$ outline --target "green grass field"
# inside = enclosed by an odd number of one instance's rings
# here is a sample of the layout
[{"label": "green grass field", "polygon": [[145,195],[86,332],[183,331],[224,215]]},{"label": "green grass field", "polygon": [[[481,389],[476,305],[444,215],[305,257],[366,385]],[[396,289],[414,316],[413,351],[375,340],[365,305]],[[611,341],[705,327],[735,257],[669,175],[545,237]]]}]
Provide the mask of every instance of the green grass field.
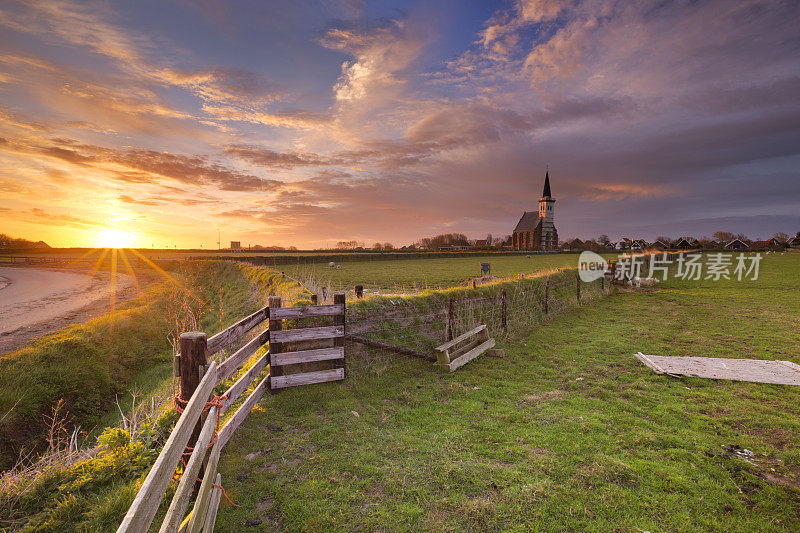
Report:
[{"label": "green grass field", "polygon": [[[287,390],[264,399],[225,449],[221,468],[224,486],[238,508],[222,502],[218,531],[241,531],[248,522],[255,530],[508,531],[800,531],[800,390],[794,387],[656,375],[634,358],[633,353],[800,360],[800,253],[767,256],[758,282],[669,281],[657,291],[620,293],[532,328],[522,341],[505,344],[506,359],[482,357],[452,375],[439,374],[426,362],[410,359],[379,374],[361,375],[339,383]],[[746,460],[735,451],[748,448],[754,455]]]},{"label": "green grass field", "polygon": [[578,261],[578,254],[535,254],[527,255],[489,255],[469,257],[426,258],[409,260],[405,259],[373,261],[368,260],[342,262],[339,269],[331,269],[326,261],[315,264],[289,265],[279,266],[279,269],[301,281],[310,281],[309,285],[328,286],[334,291],[352,290],[354,285],[360,284],[367,288],[403,292],[413,292],[420,290],[449,287],[459,284],[471,278],[480,276],[480,266],[482,262],[490,263],[492,276],[505,277],[563,267],[576,268]]}]

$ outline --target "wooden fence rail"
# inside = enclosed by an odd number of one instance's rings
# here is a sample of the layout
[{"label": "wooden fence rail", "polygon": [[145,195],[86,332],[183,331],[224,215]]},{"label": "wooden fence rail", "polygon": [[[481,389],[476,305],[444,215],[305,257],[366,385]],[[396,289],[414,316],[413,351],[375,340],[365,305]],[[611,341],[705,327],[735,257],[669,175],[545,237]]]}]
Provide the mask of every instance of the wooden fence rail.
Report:
[{"label": "wooden fence rail", "polygon": [[[346,308],[343,295],[336,294],[334,305],[299,307],[281,307],[280,298],[270,297],[270,304],[208,339],[203,332],[188,332],[181,335],[175,374],[181,377],[181,385],[176,402],[184,407],[181,415],[117,531],[122,532],[139,532],[149,530],[180,459],[190,447],[192,452],[184,466],[182,475],[159,532],[209,532],[213,530],[221,494],[221,476],[216,472],[221,451],[256,404],[268,390],[344,379],[344,328]],[[270,325],[222,361],[207,363],[207,358],[242,338],[246,334],[265,321]],[[215,387],[236,373],[265,344],[269,348],[221,397],[213,396]],[[333,317],[334,325],[288,329],[283,329],[282,320]],[[213,438],[218,420],[267,369],[267,373]],[[282,351],[285,343],[332,340],[334,346],[290,351]],[[186,515],[200,470],[204,471],[192,512]],[[333,364],[333,368],[323,369],[315,368],[307,369],[306,364]]]}]

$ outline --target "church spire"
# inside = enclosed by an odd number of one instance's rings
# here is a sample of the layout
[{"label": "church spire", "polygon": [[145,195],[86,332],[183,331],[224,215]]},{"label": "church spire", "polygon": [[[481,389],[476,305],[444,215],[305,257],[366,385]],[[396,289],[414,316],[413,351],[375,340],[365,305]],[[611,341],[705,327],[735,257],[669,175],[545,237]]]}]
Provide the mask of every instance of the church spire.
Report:
[{"label": "church spire", "polygon": [[549,179],[549,164],[547,168],[546,174],[543,192],[542,196],[543,198],[547,198],[551,197],[551,193]]}]

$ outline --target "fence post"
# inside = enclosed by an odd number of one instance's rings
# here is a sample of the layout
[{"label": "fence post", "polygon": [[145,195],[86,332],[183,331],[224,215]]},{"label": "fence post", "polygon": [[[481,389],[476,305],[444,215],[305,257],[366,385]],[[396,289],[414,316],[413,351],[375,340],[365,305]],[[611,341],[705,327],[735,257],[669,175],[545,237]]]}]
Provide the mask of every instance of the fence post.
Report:
[{"label": "fence post", "polygon": [[[207,338],[204,332],[183,332],[179,339],[179,349],[180,359],[179,364],[180,386],[180,399],[182,404],[186,405],[199,385],[201,378],[201,368],[207,364],[206,356]],[[188,448],[194,446],[202,428],[202,422],[199,420],[187,444]]]},{"label": "fence post", "polygon": [[[359,299],[363,297],[363,286],[361,285],[355,285],[354,291],[355,293],[355,297]],[[335,294],[334,299],[336,296]]]},{"label": "fence post", "polygon": [[318,303],[318,298],[316,294],[312,294],[311,299],[312,306],[313,305],[317,305]]},{"label": "fence post", "polygon": [[545,290],[544,309],[545,315],[549,315],[549,277],[548,277],[545,282]]},{"label": "fence post", "polygon": [[449,297],[448,308],[447,333],[447,340],[449,341],[454,338],[453,332],[454,320],[454,301],[453,297]]},{"label": "fence post", "polygon": [[[333,300],[334,304],[341,304],[344,308],[344,309],[341,315],[336,315],[332,318],[335,326],[341,325],[344,331],[342,337],[336,337],[333,341],[334,347],[345,347],[346,323],[346,299],[345,294],[335,294]],[[346,370],[346,353],[344,358],[335,361],[334,368],[342,368]]]},{"label": "fence post", "polygon": [[506,293],[506,289],[502,289],[501,294],[501,324],[504,331],[507,331],[507,306]]},{"label": "fence post", "polygon": [[605,292],[605,284],[604,282],[605,278],[605,274],[600,278],[601,284],[601,291],[604,292]]},{"label": "fence post", "polygon": [[576,294],[577,302],[580,303],[581,293],[581,289],[580,285],[581,281],[579,276],[577,272],[576,273]]},{"label": "fence post", "polygon": [[[269,372],[271,377],[283,375],[283,370],[281,366],[273,366],[271,363],[271,354],[278,354],[282,352],[282,343],[270,341],[269,344],[270,364],[270,368]],[[270,296],[268,300],[268,309],[281,308],[281,298],[277,296]],[[269,332],[282,330],[282,319],[274,320],[270,319],[268,325]]]}]

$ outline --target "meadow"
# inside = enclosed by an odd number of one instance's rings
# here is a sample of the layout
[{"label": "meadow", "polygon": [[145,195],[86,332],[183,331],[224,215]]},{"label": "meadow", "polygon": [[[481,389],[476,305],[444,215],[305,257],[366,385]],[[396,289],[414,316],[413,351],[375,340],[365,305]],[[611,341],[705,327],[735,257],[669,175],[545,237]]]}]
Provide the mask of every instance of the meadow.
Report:
[{"label": "meadow", "polygon": [[266,529],[314,531],[335,529],[401,531],[524,530],[551,531],[797,531],[800,527],[800,416],[800,389],[785,386],[657,375],[641,364],[633,353],[791,360],[800,364],[800,298],[800,252],[766,256],[758,281],[668,281],[655,290],[624,292],[532,327],[520,342],[505,342],[506,358],[481,357],[454,374],[439,374],[424,361],[412,360],[343,382],[287,391],[264,399],[224,452],[221,472],[228,494],[238,507],[223,503],[218,523],[219,531],[239,531],[247,524]]},{"label": "meadow", "polygon": [[[345,382],[292,389],[264,397],[224,451],[221,468],[225,489],[238,508],[223,502],[216,530],[322,530],[449,531],[472,530],[768,531],[800,529],[800,447],[796,442],[800,393],[791,387],[654,375],[632,353],[799,360],[800,300],[791,296],[800,290],[800,252],[766,256],[759,281],[667,281],[656,290],[628,291],[595,300],[501,338],[506,358],[481,357],[453,374],[438,373],[428,362],[402,357],[349,372]],[[19,484],[0,493],[0,526],[23,531],[114,530],[176,418],[169,408],[139,430],[135,439],[113,428],[101,434],[107,452],[72,467],[47,468],[33,484]],[[60,388],[77,379],[83,388],[98,378],[97,399],[135,387],[152,392],[169,383],[169,343],[147,346],[118,357],[109,330],[136,346],[136,334],[157,343],[158,324],[147,321],[169,309],[171,298],[138,311],[119,310],[124,314],[87,323],[89,344],[74,344],[76,329],[43,339],[14,364],[32,375],[19,385],[39,394],[37,380],[50,380]],[[287,301],[305,301],[309,296],[282,275],[260,267],[197,262],[186,275],[210,303],[197,326],[210,334],[252,310],[267,293],[281,292]],[[448,257],[449,267],[433,259],[396,261],[410,272],[424,273],[442,283],[469,275],[480,259]],[[493,256],[490,261],[512,275],[527,270],[545,257],[571,267],[576,255],[524,256]],[[385,260],[371,265],[355,262],[352,272],[386,284]],[[80,362],[84,352],[97,377],[75,365],[64,366],[64,380],[46,361]],[[427,292],[415,296],[413,305],[440,304],[448,293]],[[115,415],[99,410],[86,414],[102,426],[115,426]],[[391,298],[370,298],[357,304],[376,309]],[[109,371],[123,379],[121,385],[107,386]],[[222,317],[214,303],[223,289]],[[132,328],[140,319],[146,330]],[[57,399],[58,390],[43,389]],[[8,389],[22,391],[9,380]],[[57,355],[69,346],[67,357]]]},{"label": "meadow", "polygon": [[444,257],[371,261],[372,260],[353,260],[337,263],[338,268],[330,268],[327,262],[280,266],[279,269],[309,285],[323,286],[334,292],[353,290],[354,285],[359,284],[369,290],[411,293],[424,290],[444,288],[458,285],[481,275],[481,263],[490,262],[492,276],[504,278],[545,270],[560,268],[576,268],[579,255],[568,253],[562,254],[534,253],[510,255],[477,255],[465,257]]},{"label": "meadow", "polygon": [[[327,251],[323,252],[245,252],[237,253],[209,251],[155,250],[142,249],[134,253],[124,253],[125,260],[120,260],[120,270],[146,266],[146,261],[151,260],[170,268],[189,258],[210,259],[218,258],[250,260],[255,264],[273,268],[308,284],[320,287],[324,286],[332,291],[352,290],[354,285],[359,284],[370,290],[409,292],[450,287],[481,275],[481,263],[489,262],[492,276],[507,277],[550,269],[577,266],[578,255],[574,253],[508,252],[480,253],[473,252],[431,253],[396,252],[392,253]],[[19,255],[17,261],[29,256],[35,261],[40,259],[72,261],[79,265],[110,264],[113,257],[101,250],[53,250]],[[339,268],[328,267],[333,260]]]}]

